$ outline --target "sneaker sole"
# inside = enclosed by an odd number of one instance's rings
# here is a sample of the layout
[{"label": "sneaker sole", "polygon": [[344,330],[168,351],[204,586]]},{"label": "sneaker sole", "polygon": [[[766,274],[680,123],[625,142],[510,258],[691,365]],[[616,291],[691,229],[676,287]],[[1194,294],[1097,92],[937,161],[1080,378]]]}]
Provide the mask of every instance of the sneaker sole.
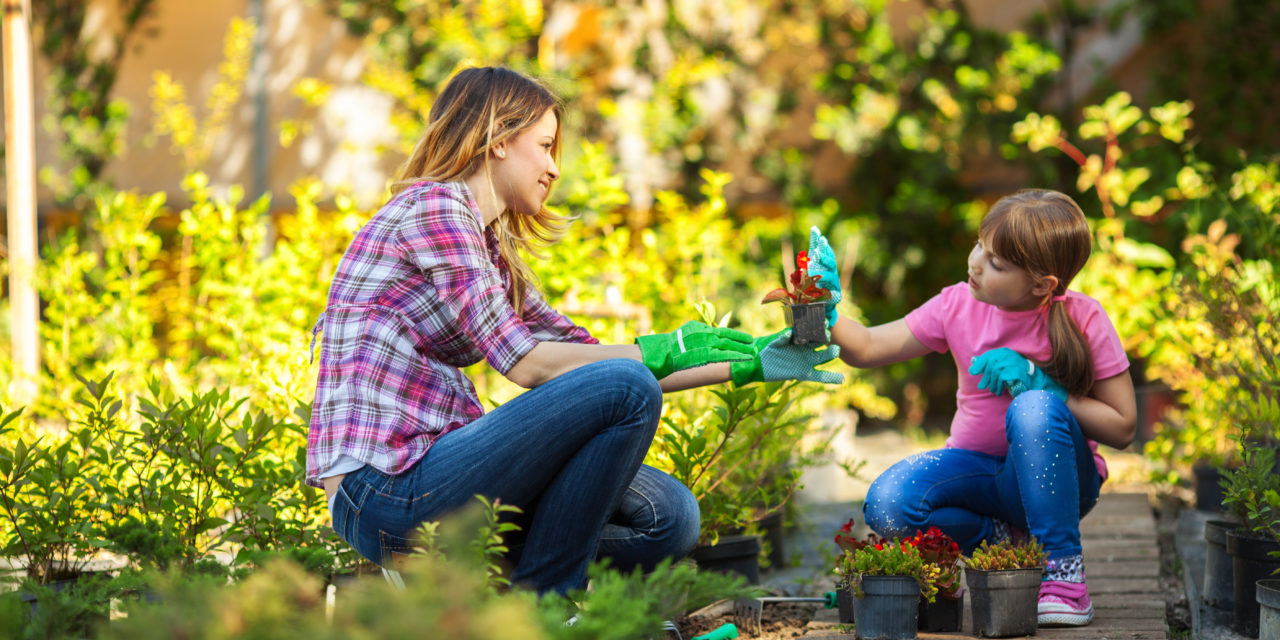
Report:
[{"label": "sneaker sole", "polygon": [[1091,621],[1094,613],[1090,611],[1086,613],[1050,612],[1038,613],[1038,626],[1087,626]]}]

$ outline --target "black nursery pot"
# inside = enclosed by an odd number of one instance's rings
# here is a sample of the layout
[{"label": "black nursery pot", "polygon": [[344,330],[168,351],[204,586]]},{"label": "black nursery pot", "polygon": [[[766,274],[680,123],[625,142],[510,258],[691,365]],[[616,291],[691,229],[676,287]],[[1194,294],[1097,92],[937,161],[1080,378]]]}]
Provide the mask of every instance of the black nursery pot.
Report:
[{"label": "black nursery pot", "polygon": [[942,632],[959,631],[963,624],[963,599],[961,595],[954,599],[937,594],[933,603],[923,598],[919,600],[917,617],[918,623],[918,630],[929,632]]},{"label": "black nursery pot", "polygon": [[829,343],[826,328],[826,307],[824,302],[809,303],[790,305],[784,305],[786,322],[792,328],[791,343],[797,345],[820,345]]},{"label": "black nursery pot", "polygon": [[1227,550],[1231,557],[1233,568],[1233,628],[1238,634],[1258,639],[1260,623],[1260,606],[1256,597],[1257,581],[1271,577],[1272,572],[1280,570],[1280,561],[1270,555],[1274,552],[1280,552],[1280,544],[1268,538],[1254,537],[1241,529],[1227,532]]},{"label": "black nursery pot", "polygon": [[696,547],[691,554],[699,568],[722,573],[736,573],[745,577],[750,584],[756,585],[760,584],[759,567],[759,557],[762,547],[759,536],[733,535],[721,537],[716,545],[704,545]]}]

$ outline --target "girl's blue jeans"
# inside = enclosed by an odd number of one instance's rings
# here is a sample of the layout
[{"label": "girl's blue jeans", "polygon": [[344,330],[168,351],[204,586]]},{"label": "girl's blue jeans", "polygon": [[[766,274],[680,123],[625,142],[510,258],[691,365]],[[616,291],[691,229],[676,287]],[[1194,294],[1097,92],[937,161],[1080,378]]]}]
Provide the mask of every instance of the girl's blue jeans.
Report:
[{"label": "girl's blue jeans", "polygon": [[996,519],[1027,530],[1043,544],[1050,559],[1081,554],[1079,522],[1097,501],[1102,482],[1081,428],[1062,400],[1045,391],[1027,391],[1015,397],[1006,415],[1005,427],[1009,448],[1004,458],[956,448],[923,452],[894,464],[871,484],[863,508],[868,526],[884,537],[905,537],[935,525],[957,542],[967,555],[984,539],[993,538]]},{"label": "girl's blue jeans", "polygon": [[514,519],[523,527],[509,557],[513,564],[510,580],[542,592],[566,593],[586,586],[586,566],[596,558],[610,557],[613,567],[650,569],[665,557],[683,557],[695,546],[700,526],[699,506],[689,490],[666,474],[641,464],[657,430],[663,398],[656,379],[642,364],[620,358],[585,365],[522,394],[470,424],[438,439],[423,459],[399,475],[387,475],[368,465],[342,479],[331,513],[335,532],[366,558],[382,564],[394,554],[408,552],[412,531],[424,522],[436,520],[473,501],[476,493],[525,510]]}]

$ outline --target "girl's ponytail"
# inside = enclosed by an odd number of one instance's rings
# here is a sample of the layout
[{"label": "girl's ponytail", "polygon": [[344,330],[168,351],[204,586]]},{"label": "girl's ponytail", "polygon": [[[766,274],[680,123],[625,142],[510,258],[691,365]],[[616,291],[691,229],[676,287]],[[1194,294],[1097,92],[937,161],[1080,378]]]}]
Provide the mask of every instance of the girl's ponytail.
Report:
[{"label": "girl's ponytail", "polygon": [[1088,343],[1079,327],[1067,311],[1065,305],[1066,301],[1055,296],[1049,303],[1047,328],[1052,354],[1048,362],[1040,364],[1041,368],[1052,378],[1064,387],[1070,395],[1085,395],[1091,390],[1095,380],[1092,354]]}]

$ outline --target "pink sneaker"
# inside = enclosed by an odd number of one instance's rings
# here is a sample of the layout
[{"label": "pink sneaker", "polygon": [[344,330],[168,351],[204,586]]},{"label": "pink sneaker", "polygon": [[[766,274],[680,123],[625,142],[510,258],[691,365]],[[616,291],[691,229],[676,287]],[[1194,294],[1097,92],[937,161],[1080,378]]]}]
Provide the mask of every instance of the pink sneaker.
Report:
[{"label": "pink sneaker", "polygon": [[1038,606],[1038,626],[1084,626],[1090,623],[1094,610],[1089,597],[1086,584],[1056,581],[1043,581],[1040,588]]}]

